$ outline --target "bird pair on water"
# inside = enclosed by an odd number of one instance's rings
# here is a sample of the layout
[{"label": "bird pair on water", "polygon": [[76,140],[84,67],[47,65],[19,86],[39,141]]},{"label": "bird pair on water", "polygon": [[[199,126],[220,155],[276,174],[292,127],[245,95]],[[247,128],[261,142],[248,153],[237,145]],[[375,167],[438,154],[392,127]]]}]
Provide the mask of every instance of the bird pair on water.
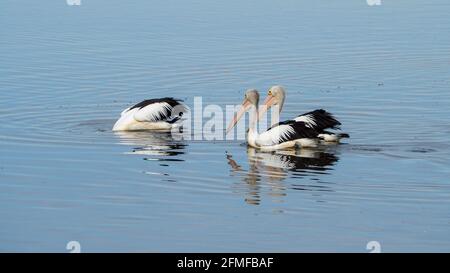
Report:
[{"label": "bird pair on water", "polygon": [[[286,93],[285,89],[281,86],[274,86],[269,89],[267,97],[264,103],[264,107],[259,111],[259,92],[253,88],[246,91],[240,110],[234,117],[227,129],[227,133],[235,126],[247,111],[251,112],[250,119],[249,129],[247,133],[247,138],[249,146],[265,150],[277,150],[295,147],[315,147],[321,141],[339,143],[340,139],[348,137],[348,134],[330,132],[325,130],[330,129],[339,130],[341,123],[330,113],[322,109],[316,110],[302,114],[293,119],[277,123],[264,132],[259,134],[257,130],[257,123],[260,117],[271,107],[278,105],[280,113],[284,104]],[[187,107],[179,100],[171,98],[145,100],[121,112],[121,116],[114,126],[112,131],[157,130],[169,130],[181,126],[181,116],[187,111]]]}]

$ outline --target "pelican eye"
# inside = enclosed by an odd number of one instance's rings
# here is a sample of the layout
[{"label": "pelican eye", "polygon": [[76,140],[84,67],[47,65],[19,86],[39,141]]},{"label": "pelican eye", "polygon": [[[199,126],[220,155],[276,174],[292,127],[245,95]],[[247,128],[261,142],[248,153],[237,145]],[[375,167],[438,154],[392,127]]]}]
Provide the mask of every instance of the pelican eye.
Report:
[{"label": "pelican eye", "polygon": [[272,91],[270,89],[268,92],[268,96],[272,96]]}]

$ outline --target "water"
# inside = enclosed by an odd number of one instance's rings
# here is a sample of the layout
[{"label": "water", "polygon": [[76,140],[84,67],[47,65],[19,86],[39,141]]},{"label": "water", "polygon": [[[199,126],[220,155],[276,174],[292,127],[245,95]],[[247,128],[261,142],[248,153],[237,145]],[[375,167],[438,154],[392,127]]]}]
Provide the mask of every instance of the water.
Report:
[{"label": "water", "polygon": [[[366,243],[374,240],[380,242],[383,251],[450,251],[450,145],[448,137],[450,132],[450,35],[449,2],[441,0],[430,2],[405,0],[383,1],[381,6],[368,6],[365,0],[343,1],[227,1],[219,4],[208,1],[140,1],[82,0],[82,6],[68,6],[65,1],[45,1],[3,0],[0,5],[0,115],[3,121],[0,130],[0,251],[48,251],[65,252],[68,241],[79,241],[84,252],[109,251],[164,251],[340,251],[367,252]],[[288,91],[283,118],[292,118],[297,114],[321,107],[334,112],[352,138],[343,145],[324,147],[318,150],[267,154],[246,148],[242,141],[178,141],[165,134],[142,132],[114,134],[110,129],[124,107],[144,99],[170,95],[184,99],[190,107],[195,96],[203,96],[203,103],[223,105],[240,103],[245,88],[256,87],[265,95],[268,86],[282,83]]]}]

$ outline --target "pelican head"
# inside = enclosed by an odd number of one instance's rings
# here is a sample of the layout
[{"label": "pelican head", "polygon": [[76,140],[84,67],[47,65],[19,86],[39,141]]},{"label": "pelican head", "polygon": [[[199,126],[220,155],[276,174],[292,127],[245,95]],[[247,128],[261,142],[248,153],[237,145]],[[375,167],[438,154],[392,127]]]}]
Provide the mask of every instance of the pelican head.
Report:
[{"label": "pelican head", "polygon": [[248,89],[245,94],[244,97],[244,102],[247,101],[251,104],[250,105],[257,107],[259,103],[259,92],[255,89]]},{"label": "pelican head", "polygon": [[266,110],[266,111],[271,107],[275,105],[279,105],[279,112],[281,112],[284,104],[285,98],[285,88],[279,85],[275,85],[277,86],[272,86],[268,91],[268,93],[264,103]]},{"label": "pelican head", "polygon": [[231,122],[227,128],[226,133],[228,134],[231,129],[233,129],[233,128],[242,117],[244,114],[246,112],[253,107],[257,110],[259,102],[259,92],[255,89],[248,89],[245,93],[243,103],[242,101],[241,107],[237,114],[236,114]]}]

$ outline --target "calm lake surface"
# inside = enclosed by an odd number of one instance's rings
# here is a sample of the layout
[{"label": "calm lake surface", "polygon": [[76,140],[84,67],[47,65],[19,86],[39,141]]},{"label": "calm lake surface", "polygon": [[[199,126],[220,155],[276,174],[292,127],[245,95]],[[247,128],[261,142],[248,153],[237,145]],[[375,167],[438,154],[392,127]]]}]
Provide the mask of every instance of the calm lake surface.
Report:
[{"label": "calm lake surface", "polygon": [[[82,0],[81,6],[68,6],[65,0],[47,1],[1,0],[0,8],[0,251],[44,251],[65,252],[68,241],[79,241],[83,252],[270,251],[368,252],[365,245],[370,241],[379,241],[383,252],[414,251],[450,251],[450,2],[446,0],[431,1],[383,0],[381,6],[369,6],[365,0],[339,1],[207,1],[140,1]],[[287,119],[316,108],[325,108],[336,115],[351,138],[342,145],[324,147],[315,151],[263,153],[247,148],[243,141],[177,141],[167,134],[144,132],[114,134],[110,129],[123,109],[144,99],[170,95],[184,100],[191,107],[195,96],[202,96],[204,104],[228,105],[241,102],[245,88],[259,88],[264,98],[268,88],[276,83],[284,85],[288,92],[282,118]]]}]

